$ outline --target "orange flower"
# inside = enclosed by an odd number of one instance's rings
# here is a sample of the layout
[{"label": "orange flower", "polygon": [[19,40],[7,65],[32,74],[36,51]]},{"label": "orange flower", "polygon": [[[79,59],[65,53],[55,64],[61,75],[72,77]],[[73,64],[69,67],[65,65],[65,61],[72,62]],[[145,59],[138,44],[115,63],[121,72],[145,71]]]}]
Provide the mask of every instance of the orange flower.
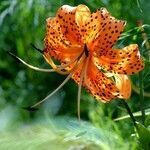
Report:
[{"label": "orange flower", "polygon": [[[67,5],[63,5],[58,11],[55,17],[47,19],[47,33],[45,38],[45,42],[44,57],[46,60],[52,67],[55,71],[61,74],[69,74],[69,75],[66,81],[71,77],[79,85],[78,96],[78,101],[80,100],[81,86],[82,86],[98,100],[105,102],[109,102],[111,100],[115,98],[119,98],[128,99],[131,93],[131,84],[129,79],[127,75],[133,74],[138,72],[143,69],[144,65],[139,52],[137,44],[132,44],[122,49],[113,48],[114,43],[115,44],[124,28],[125,24],[125,21],[115,19],[105,8],[98,9],[95,13],[91,13],[88,7],[84,5],[79,5],[76,7],[72,7]],[[53,62],[52,58],[58,60],[61,64],[57,65]]]}]

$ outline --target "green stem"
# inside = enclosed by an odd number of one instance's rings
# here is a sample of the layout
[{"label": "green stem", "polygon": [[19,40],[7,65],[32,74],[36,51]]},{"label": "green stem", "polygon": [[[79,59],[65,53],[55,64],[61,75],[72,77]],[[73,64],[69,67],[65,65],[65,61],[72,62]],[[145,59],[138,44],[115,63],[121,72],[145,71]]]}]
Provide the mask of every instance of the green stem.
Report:
[{"label": "green stem", "polygon": [[136,129],[137,129],[137,126],[135,117],[134,117],[130,108],[126,102],[125,100],[121,100],[127,111],[130,116],[131,119]]},{"label": "green stem", "polygon": [[144,104],[144,98],[143,85],[143,73],[142,72],[143,71],[139,72],[139,79],[140,93],[140,107],[142,115],[142,122],[144,126],[145,116],[145,112],[143,104]]}]

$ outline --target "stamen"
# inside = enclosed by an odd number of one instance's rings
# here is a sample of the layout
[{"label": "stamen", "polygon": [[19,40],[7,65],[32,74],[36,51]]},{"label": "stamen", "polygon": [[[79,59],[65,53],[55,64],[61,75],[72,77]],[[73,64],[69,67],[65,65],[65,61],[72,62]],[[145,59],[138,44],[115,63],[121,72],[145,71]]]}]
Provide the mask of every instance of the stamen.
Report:
[{"label": "stamen", "polygon": [[78,120],[80,120],[80,105],[81,95],[81,91],[83,79],[83,70],[81,73],[80,82],[78,86],[78,91],[77,104],[77,108],[78,116]]},{"label": "stamen", "polygon": [[89,83],[87,81],[87,73],[86,75],[87,71],[87,67],[89,62],[89,58],[88,57],[85,65],[84,76],[84,81],[86,84],[86,86],[90,87]]},{"label": "stamen", "polygon": [[71,77],[74,72],[74,71],[83,61],[84,60],[85,60],[84,54],[83,57],[80,58],[80,59],[76,64],[71,71],[71,72],[67,77],[62,83],[59,87],[58,87],[50,94],[42,100],[30,107],[32,108],[37,106],[45,101],[52,96],[62,87],[66,84]]},{"label": "stamen", "polygon": [[51,58],[50,56],[48,59],[44,56],[47,61],[51,66],[54,70],[60,74],[65,75],[70,73],[72,71],[68,70],[65,70],[61,68],[60,68],[56,65],[55,64]]},{"label": "stamen", "polygon": [[59,73],[63,75],[64,75],[68,74],[74,70],[74,67],[75,69],[77,65],[78,66],[85,58],[83,54],[85,53],[83,51],[76,60],[77,61],[73,63],[75,63],[73,67],[69,70],[62,70],[65,69],[67,67],[69,67],[70,63],[68,66],[63,67],[62,65],[62,68],[60,64],[59,66],[55,64],[50,56],[49,55],[48,60],[45,55],[44,57],[54,70]]},{"label": "stamen", "polygon": [[23,60],[17,56],[12,53],[8,51],[7,51],[9,55],[13,57],[15,59],[23,64],[33,70],[43,72],[55,72],[55,70],[53,69],[45,69],[33,66],[27,63]]},{"label": "stamen", "polygon": [[66,64],[60,65],[56,65],[62,69],[66,68],[67,67],[76,61],[80,59],[84,52],[82,51],[79,55],[68,63]]},{"label": "stamen", "polygon": [[81,73],[80,80],[78,87],[78,91],[77,104],[78,120],[79,119],[80,121],[80,104],[81,96],[81,92],[82,88],[81,90],[84,79],[85,75],[85,71],[86,71],[89,60],[89,59],[88,57],[85,61],[85,63],[83,65]]},{"label": "stamen", "polygon": [[29,108],[33,108],[39,105],[48,99],[52,96],[59,90],[68,82],[71,77],[73,73],[70,73],[64,81],[51,93],[42,100],[38,102]]}]

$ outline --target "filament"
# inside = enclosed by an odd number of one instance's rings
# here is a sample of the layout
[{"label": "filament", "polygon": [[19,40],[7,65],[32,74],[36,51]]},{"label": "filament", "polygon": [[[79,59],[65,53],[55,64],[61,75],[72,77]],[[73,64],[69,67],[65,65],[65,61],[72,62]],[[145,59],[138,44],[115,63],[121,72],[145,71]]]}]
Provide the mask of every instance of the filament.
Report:
[{"label": "filament", "polygon": [[[75,67],[76,66],[80,63],[81,57],[83,60],[83,56],[82,58],[84,52],[83,52],[77,57],[75,57],[77,58],[67,64],[63,65],[56,65],[53,61],[51,57],[49,55],[48,60],[45,55],[44,57],[46,60],[56,72],[57,72],[64,75],[69,74],[71,71],[72,73],[72,69],[73,71]],[[68,66],[74,62],[76,64],[69,70],[67,70],[63,71],[63,69],[67,68],[65,67],[70,67]]]},{"label": "filament", "polygon": [[12,53],[8,51],[8,54],[14,58],[18,61],[20,62],[31,69],[36,71],[45,72],[55,72],[55,70],[53,69],[45,69],[33,66],[27,63],[23,60],[17,56]]},{"label": "filament", "polygon": [[82,51],[79,55],[68,63],[66,64],[60,65],[56,65],[60,68],[63,69],[67,67],[76,61],[79,60],[82,55],[84,51]]},{"label": "filament", "polygon": [[[89,59],[88,57],[85,61],[85,63],[83,65],[81,73],[80,80],[78,87],[78,91],[77,104],[77,108],[78,118],[80,121],[80,105],[81,95],[82,85],[84,80],[85,72],[86,71],[89,60]],[[85,65],[85,66],[84,67],[84,65]]]},{"label": "filament", "polygon": [[89,61],[89,57],[88,60],[86,62],[84,72],[84,80],[86,84],[86,86],[90,87],[89,83],[87,81],[87,69]]},{"label": "filament", "polygon": [[48,58],[48,59],[44,56],[47,61],[51,66],[54,70],[60,74],[61,74],[65,75],[70,73],[70,70],[67,70],[63,71],[63,69],[58,67],[57,68],[57,64],[56,66],[51,57]]},{"label": "filament", "polygon": [[73,68],[72,71],[62,83],[51,93],[42,100],[30,107],[33,108],[39,105],[45,101],[52,96],[60,89],[66,84],[73,74],[74,72],[77,68],[83,61],[84,59],[85,61],[85,56],[81,57],[79,61],[77,63]]},{"label": "filament", "polygon": [[62,83],[51,93],[42,100],[38,102],[32,106],[30,107],[33,108],[39,105],[48,99],[52,96],[66,84],[71,77],[73,73],[70,73]]}]

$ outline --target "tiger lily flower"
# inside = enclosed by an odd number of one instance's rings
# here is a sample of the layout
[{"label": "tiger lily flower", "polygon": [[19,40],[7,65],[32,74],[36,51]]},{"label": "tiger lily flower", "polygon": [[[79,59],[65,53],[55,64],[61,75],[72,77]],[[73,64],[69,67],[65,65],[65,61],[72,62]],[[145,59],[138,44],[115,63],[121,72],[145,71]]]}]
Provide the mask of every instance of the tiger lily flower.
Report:
[{"label": "tiger lily flower", "polygon": [[[132,44],[121,49],[115,48],[113,47],[123,30],[126,23],[125,21],[119,20],[111,16],[111,14],[104,8],[98,9],[95,13],[91,13],[88,7],[82,4],[75,7],[65,5],[59,8],[57,13],[55,17],[47,19],[47,30],[45,40],[45,46],[43,55],[46,60],[56,72],[64,75],[68,74],[68,76],[62,84],[55,90],[38,104],[44,101],[55,93],[71,78],[78,84],[78,116],[79,114],[79,108],[81,92],[81,88],[83,87],[93,96],[98,100],[104,102],[108,102],[115,98],[128,99],[131,94],[131,84],[129,79],[127,75],[135,74],[143,69],[144,65],[139,52],[137,44]],[[54,63],[53,59],[58,60],[59,64]],[[33,107],[38,105],[36,103]]]},{"label": "tiger lily flower", "polygon": [[[131,93],[131,84],[129,79],[127,75],[133,74],[138,72],[143,69],[144,65],[139,52],[137,44],[132,44],[122,49],[113,49],[113,45],[115,44],[124,28],[125,24],[125,21],[115,19],[105,8],[98,9],[95,13],[91,13],[88,7],[81,4],[76,7],[72,7],[67,5],[62,6],[58,11],[55,17],[47,19],[47,33],[45,38],[45,42],[44,57],[48,63],[52,66],[55,71],[61,74],[71,74],[71,78],[76,81],[79,86],[82,86],[97,99],[102,101],[107,102],[115,98],[121,98],[128,99]],[[53,62],[52,57],[60,62],[60,65],[57,65]]]}]

